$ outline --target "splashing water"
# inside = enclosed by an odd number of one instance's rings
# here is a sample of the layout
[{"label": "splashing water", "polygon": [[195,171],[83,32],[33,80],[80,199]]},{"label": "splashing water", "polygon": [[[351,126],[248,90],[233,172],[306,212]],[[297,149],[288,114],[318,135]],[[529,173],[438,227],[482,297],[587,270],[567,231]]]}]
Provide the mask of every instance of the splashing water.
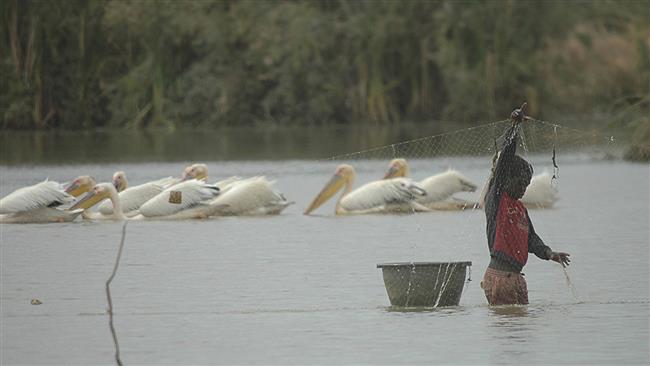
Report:
[{"label": "splashing water", "polygon": [[463,291],[466,291],[469,284],[472,280],[472,269],[471,263],[468,267],[467,265],[468,277],[466,281],[465,284]]},{"label": "splashing water", "polygon": [[438,292],[438,296],[434,305],[434,307],[438,307],[440,300],[448,285],[451,280],[452,276],[454,273],[457,264],[455,263],[454,262],[451,271],[448,276],[448,273],[450,265],[448,262],[447,264],[444,275],[443,276],[443,282],[442,282],[440,291]]},{"label": "splashing water", "polygon": [[412,287],[412,283],[413,279],[415,276],[415,263],[413,262],[411,262],[411,270],[409,274],[409,279],[408,286],[407,290],[406,297],[405,307],[408,307],[409,304],[410,294]]},{"label": "splashing water", "polygon": [[582,302],[579,297],[576,289],[571,280],[569,276],[565,266],[561,265],[565,277],[565,281],[572,294],[574,298],[578,303]]}]

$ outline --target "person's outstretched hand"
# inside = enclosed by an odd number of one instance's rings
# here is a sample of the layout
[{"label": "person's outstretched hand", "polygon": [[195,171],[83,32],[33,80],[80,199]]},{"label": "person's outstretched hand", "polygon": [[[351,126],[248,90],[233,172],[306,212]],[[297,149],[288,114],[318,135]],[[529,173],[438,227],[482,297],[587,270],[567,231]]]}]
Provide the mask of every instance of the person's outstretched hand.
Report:
[{"label": "person's outstretched hand", "polygon": [[570,254],[562,252],[552,252],[551,255],[550,259],[561,264],[564,267],[568,266],[570,262],[569,258]]}]

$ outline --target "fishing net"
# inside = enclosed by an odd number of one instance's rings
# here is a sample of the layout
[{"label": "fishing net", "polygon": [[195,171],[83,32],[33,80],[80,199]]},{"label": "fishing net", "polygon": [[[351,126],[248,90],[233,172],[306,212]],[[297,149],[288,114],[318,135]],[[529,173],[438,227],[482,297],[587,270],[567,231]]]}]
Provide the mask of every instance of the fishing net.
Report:
[{"label": "fishing net", "polygon": [[[510,119],[495,122],[442,134],[406,141],[360,151],[332,156],[328,160],[352,161],[359,160],[384,160],[397,158],[420,159],[426,159],[444,157],[466,157],[473,158],[494,155],[497,146],[496,142],[511,124]],[[612,151],[614,139],[600,133],[581,130],[565,127],[555,123],[532,119],[520,124],[520,147],[517,154],[546,155],[551,163],[554,149],[563,153],[580,154],[585,156],[606,158]]]},{"label": "fishing net", "polygon": [[[446,171],[459,169],[461,176],[466,169],[480,171],[481,175],[474,173],[471,179],[480,192],[485,186],[497,153],[503,144],[504,133],[513,124],[509,119],[451,132],[404,141],[364,150],[332,156],[320,161],[343,163],[353,166],[361,177],[355,187],[357,188],[364,182],[392,176],[387,173],[393,160],[400,159],[410,168],[400,176],[409,177],[413,173],[413,179],[442,174]],[[614,139],[597,132],[574,129],[550,122],[533,119],[529,119],[519,124],[517,155],[523,156],[534,167],[535,175],[523,200],[529,207],[542,208],[551,207],[558,198],[557,187],[560,176],[560,167],[563,162],[592,159],[610,159],[615,153]],[[453,187],[439,198],[440,202],[452,196]],[[444,204],[433,209],[446,208],[458,209],[457,205],[448,206]],[[471,202],[466,202],[459,207],[464,208],[471,206]],[[474,204],[479,204],[480,196],[474,200]],[[458,186],[458,191],[464,190]]]},{"label": "fishing net", "polygon": [[[402,159],[408,162],[414,180],[427,176],[444,174],[447,168],[459,169],[461,173],[469,172],[477,187],[470,201],[453,193],[425,206],[432,210],[455,210],[480,209],[483,204],[482,199],[498,153],[503,145],[503,136],[513,124],[509,119],[451,132],[415,139],[350,153],[335,155],[323,161],[350,165],[363,175],[355,189],[369,181],[380,180],[394,159]],[[517,127],[518,140],[517,153],[533,165],[536,174],[522,199],[527,208],[551,209],[558,198],[561,165],[584,161],[611,159],[616,153],[615,139],[597,132],[574,129],[555,123],[528,118]],[[414,282],[410,279],[417,274],[413,263],[391,263],[389,266],[405,266],[397,274],[403,281],[396,281],[388,291],[393,297],[403,297],[410,307],[417,297],[419,282]],[[446,283],[450,280],[439,272],[421,283]],[[469,234],[462,229],[456,235],[474,243],[478,238],[468,238]],[[422,242],[426,242],[431,231],[422,230]],[[463,285],[448,288],[453,292],[463,291]],[[465,286],[471,281],[471,263],[468,268],[469,276]]]}]

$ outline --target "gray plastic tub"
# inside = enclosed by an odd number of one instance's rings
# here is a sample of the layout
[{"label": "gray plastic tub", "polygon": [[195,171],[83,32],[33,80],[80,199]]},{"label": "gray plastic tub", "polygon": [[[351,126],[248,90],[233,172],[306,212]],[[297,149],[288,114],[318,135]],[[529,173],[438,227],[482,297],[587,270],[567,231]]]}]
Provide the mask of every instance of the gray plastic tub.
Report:
[{"label": "gray plastic tub", "polygon": [[401,307],[426,307],[455,306],[459,304],[465,281],[467,269],[473,263],[467,261],[463,262],[406,262],[377,264],[377,268],[382,268],[384,282],[391,305]]}]

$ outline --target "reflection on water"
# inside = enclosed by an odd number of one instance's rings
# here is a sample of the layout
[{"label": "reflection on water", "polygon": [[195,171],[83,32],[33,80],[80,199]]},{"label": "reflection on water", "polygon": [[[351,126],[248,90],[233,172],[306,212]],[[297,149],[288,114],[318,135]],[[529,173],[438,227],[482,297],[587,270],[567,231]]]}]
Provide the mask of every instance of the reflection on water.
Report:
[{"label": "reflection on water", "polygon": [[[511,318],[524,317],[529,315],[528,308],[527,306],[511,305],[505,305],[503,306],[493,306],[489,307],[492,314],[503,318]],[[501,324],[497,322],[496,324]]]},{"label": "reflection on water", "polygon": [[324,158],[335,155],[446,132],[455,127],[441,123],[432,123],[425,125],[406,124],[383,126],[357,126],[250,128],[226,128],[215,130],[110,130],[88,131],[0,131],[0,164],[26,164],[112,162],[134,162],[204,160],[266,160]]}]

